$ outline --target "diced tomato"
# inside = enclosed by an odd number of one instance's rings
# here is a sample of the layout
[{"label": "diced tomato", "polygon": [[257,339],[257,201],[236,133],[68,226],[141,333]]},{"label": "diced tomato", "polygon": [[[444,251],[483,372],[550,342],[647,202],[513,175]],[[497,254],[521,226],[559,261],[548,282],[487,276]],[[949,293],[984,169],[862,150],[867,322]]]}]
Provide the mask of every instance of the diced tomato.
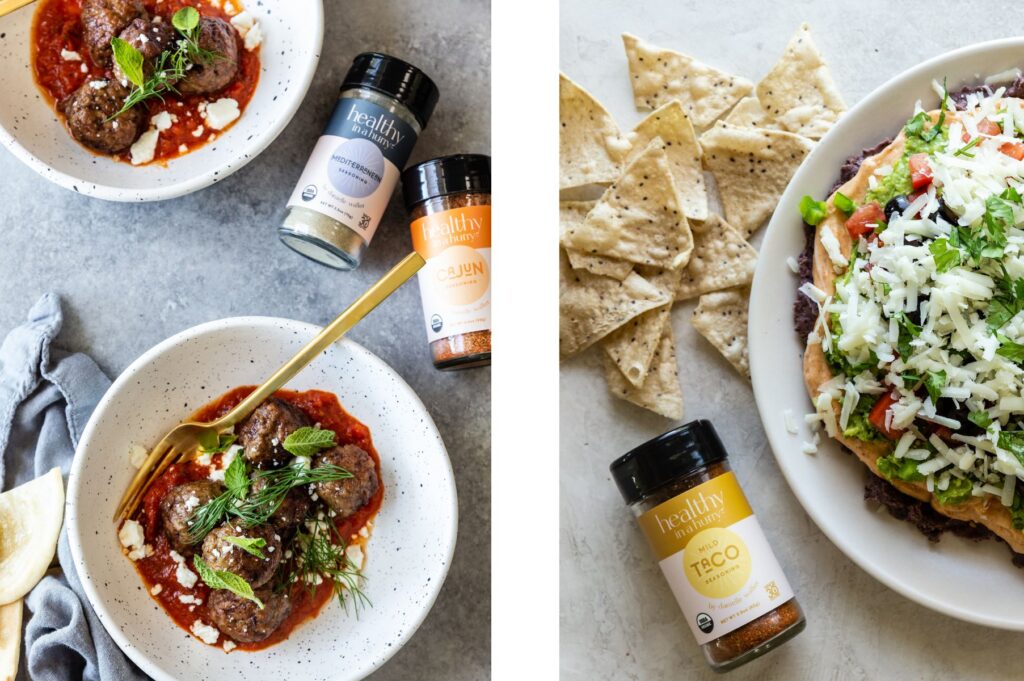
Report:
[{"label": "diced tomato", "polygon": [[962,133],[961,137],[962,141],[966,143],[970,141],[971,138],[969,134],[965,129]]},{"label": "diced tomato", "polygon": [[911,175],[912,185],[915,190],[925,187],[931,183],[933,179],[932,172],[929,162],[927,153],[913,154],[909,159],[909,164]]},{"label": "diced tomato", "polygon": [[893,391],[879,397],[869,414],[868,419],[877,430],[887,438],[893,440],[899,439],[904,431],[900,430],[892,429],[886,427],[886,413],[891,405],[897,402],[899,398],[899,394],[895,391]]},{"label": "diced tomato", "polygon": [[1000,135],[1002,131],[1001,127],[987,118],[983,118],[978,124],[977,126],[979,133],[990,136]]},{"label": "diced tomato", "polygon": [[1024,144],[1017,142],[1005,142],[999,148],[1000,152],[1017,160],[1024,160]]},{"label": "diced tomato", "polygon": [[851,236],[855,239],[873,232],[876,226],[885,221],[885,214],[881,205],[877,202],[872,202],[857,209],[846,221],[846,227]]},{"label": "diced tomato", "polygon": [[937,424],[932,424],[933,426],[931,432],[939,437],[942,441],[952,441],[953,430],[945,426]]}]

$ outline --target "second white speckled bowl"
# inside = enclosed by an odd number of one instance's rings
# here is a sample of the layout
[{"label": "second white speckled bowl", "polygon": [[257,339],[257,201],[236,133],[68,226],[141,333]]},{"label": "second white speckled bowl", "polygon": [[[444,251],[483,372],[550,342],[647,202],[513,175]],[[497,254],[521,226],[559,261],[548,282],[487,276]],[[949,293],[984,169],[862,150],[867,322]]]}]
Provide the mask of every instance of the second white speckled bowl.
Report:
[{"label": "second white speckled bowl", "polygon": [[68,483],[66,519],[72,556],[91,603],[114,640],[144,671],[159,680],[220,681],[243,678],[253,681],[301,678],[346,681],[361,679],[389,659],[409,639],[428,613],[446,577],[456,540],[457,504],[453,473],[442,439],[422,402],[394,370],[359,344],[345,339],[329,348],[286,387],[300,390],[316,388],[335,393],[346,410],[369,427],[381,460],[385,494],[367,549],[365,592],[374,605],[361,611],[358,619],[334,602],[328,603],[317,618],[299,625],[288,639],[260,652],[230,652],[201,643],[175,624],[147,593],[131,562],[122,553],[111,517],[135,470],[127,460],[131,444],[150,444],[195,409],[236,386],[259,383],[320,331],[313,325],[283,319],[248,317],[209,322],[177,334],[142,355],[117,379],[96,408],[79,442]]},{"label": "second white speckled bowl", "polygon": [[241,118],[214,141],[163,166],[158,164],[137,167],[89,152],[70,137],[64,124],[36,85],[31,71],[30,36],[35,3],[0,19],[0,143],[43,177],[70,190],[103,199],[118,201],[150,201],[174,198],[202,189],[232,174],[262,152],[275,139],[293,117],[308,90],[318,63],[323,37],[323,0],[242,0],[245,9],[260,22],[264,36],[261,52],[260,82]]}]

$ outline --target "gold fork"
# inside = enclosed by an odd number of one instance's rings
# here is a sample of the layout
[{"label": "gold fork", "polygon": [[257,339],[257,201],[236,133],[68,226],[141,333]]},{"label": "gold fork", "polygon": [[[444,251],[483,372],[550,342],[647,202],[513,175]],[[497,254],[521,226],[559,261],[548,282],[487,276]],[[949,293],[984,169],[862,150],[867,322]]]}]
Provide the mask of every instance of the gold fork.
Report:
[{"label": "gold fork", "polygon": [[185,421],[168,432],[152,450],[135,476],[113,515],[115,522],[131,516],[138,507],[147,489],[169,466],[194,453],[200,442],[216,441],[220,433],[236,424],[251,413],[260,404],[280,388],[396,290],[424,265],[424,259],[413,251],[365,292],[301,350],[261,385],[224,416],[209,422]]},{"label": "gold fork", "polygon": [[36,0],[0,0],[0,17],[2,17],[35,1]]}]

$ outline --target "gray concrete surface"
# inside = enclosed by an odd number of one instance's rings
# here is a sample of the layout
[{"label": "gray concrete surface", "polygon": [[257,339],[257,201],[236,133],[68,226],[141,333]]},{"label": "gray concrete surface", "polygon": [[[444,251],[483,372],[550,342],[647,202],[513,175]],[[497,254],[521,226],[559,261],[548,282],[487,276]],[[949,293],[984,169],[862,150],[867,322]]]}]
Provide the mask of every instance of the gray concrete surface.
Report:
[{"label": "gray concrete surface", "polygon": [[[839,552],[808,518],[782,478],[767,444],[749,387],[688,324],[693,304],[678,306],[673,317],[688,419],[713,419],[732,455],[732,463],[808,617],[807,630],[782,648],[728,676],[738,681],[772,679],[1004,679],[1019,675],[1004,658],[1021,643],[1021,635],[969,625],[925,609],[882,586]],[[807,21],[849,106],[894,75],[946,50],[1019,33],[1015,4],[1003,1],[958,3],[945,0],[900,3],[872,0],[852,4],[804,0],[782,3],[657,0],[623,3],[612,0],[563,0],[561,12],[561,68],[600,98],[626,130],[642,117],[633,107],[620,33],[627,30],[665,47],[671,47],[756,82],[770,68],[801,21]],[[590,353],[563,366],[561,386],[561,668],[564,681],[719,679],[708,670],[648,549],[606,470],[615,457],[674,424],[607,396],[597,355]]]},{"label": "gray concrete surface", "polygon": [[[311,90],[294,120],[262,155],[233,176],[189,197],[151,205],[122,205],[89,199],[46,182],[8,153],[0,152],[0,334],[21,321],[32,303],[45,291],[57,291],[64,298],[67,319],[61,345],[89,353],[114,377],[142,352],[170,335],[201,322],[238,315],[272,315],[325,324],[411,248],[407,216],[396,196],[361,268],[352,274],[332,271],[302,258],[278,243],[275,231],[286,201],[334,103],[340,82],[353,56],[364,50],[389,51],[422,67],[439,83],[441,103],[415,151],[413,161],[455,152],[490,152],[490,10],[487,1],[449,0],[427,4],[389,0],[369,4],[327,0],[324,50]],[[374,681],[421,679],[480,680],[490,671],[490,370],[481,369],[460,373],[437,373],[428,356],[417,285],[405,286],[350,334],[394,367],[423,399],[445,439],[457,478],[460,506],[459,543],[449,577],[431,614],[406,647],[372,677]]]}]

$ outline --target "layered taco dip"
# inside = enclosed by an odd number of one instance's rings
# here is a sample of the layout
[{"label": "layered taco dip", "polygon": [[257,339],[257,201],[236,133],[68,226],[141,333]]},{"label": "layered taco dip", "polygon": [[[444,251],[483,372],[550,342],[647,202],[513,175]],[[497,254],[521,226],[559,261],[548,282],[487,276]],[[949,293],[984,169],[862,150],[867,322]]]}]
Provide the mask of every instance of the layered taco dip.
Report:
[{"label": "layered taco dip", "polygon": [[1024,89],[1019,78],[1008,87],[978,86],[951,95],[937,82],[940,106],[927,112],[919,103],[895,138],[851,159],[842,170],[840,183],[823,202],[804,196],[800,213],[813,230],[803,260],[797,325],[807,342],[804,360],[805,383],[816,411],[807,417],[858,457],[874,474],[866,495],[884,502],[896,516],[909,518],[934,539],[945,529],[977,537],[994,535],[1005,541],[1016,554],[1024,553],[1024,320],[1024,102],[1016,97]]}]

